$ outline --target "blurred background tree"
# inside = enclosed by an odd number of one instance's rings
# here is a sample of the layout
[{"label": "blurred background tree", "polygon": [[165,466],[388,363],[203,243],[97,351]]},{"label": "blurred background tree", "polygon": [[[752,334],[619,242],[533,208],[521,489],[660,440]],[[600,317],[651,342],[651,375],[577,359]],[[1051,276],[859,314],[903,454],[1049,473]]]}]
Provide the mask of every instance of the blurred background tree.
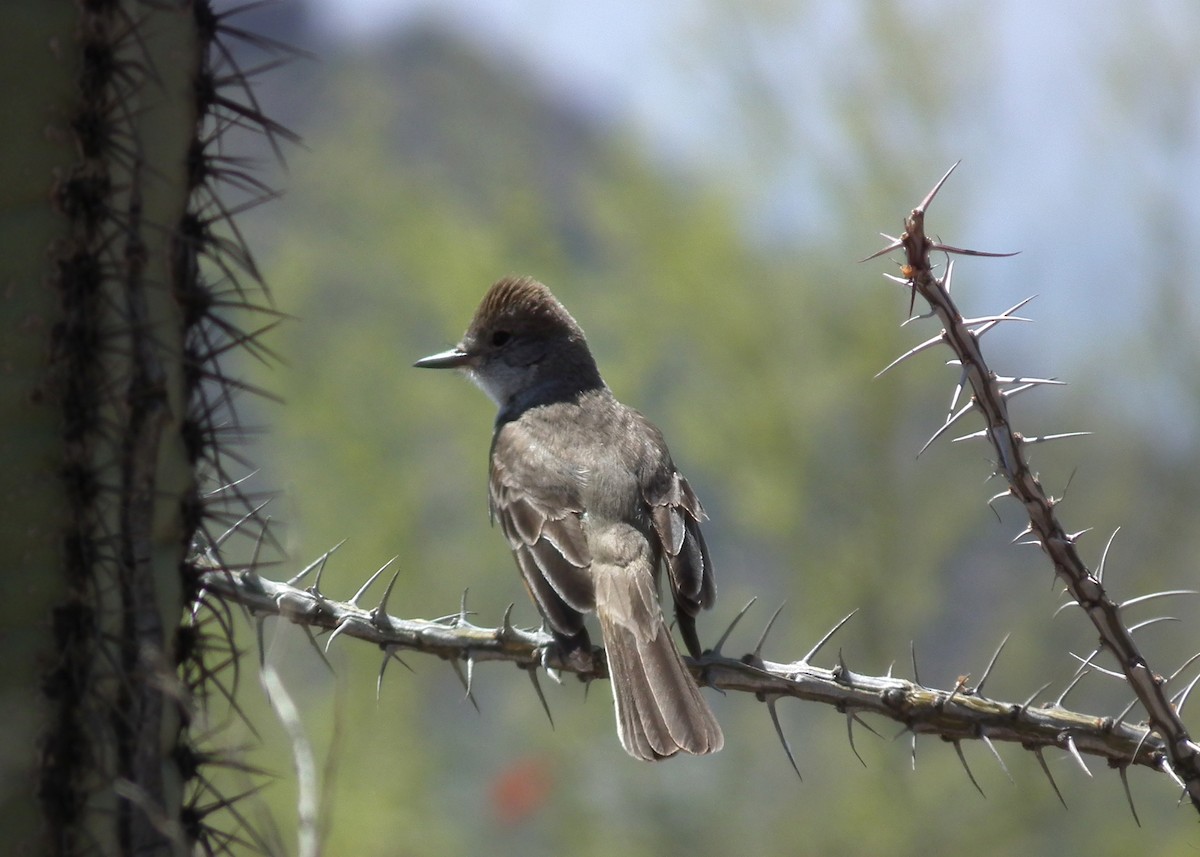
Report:
[{"label": "blurred background tree", "polygon": [[[511,600],[519,623],[535,623],[500,535],[488,531],[484,484],[493,407],[479,392],[410,370],[411,360],[456,341],[487,284],[505,273],[529,273],[549,284],[586,329],[610,387],[659,423],[706,506],[721,595],[701,634],[711,644],[746,600],[760,599],[727,651],[749,650],[774,606],[788,604],[765,654],[780,661],[799,656],[845,612],[861,610],[838,640],[849,665],[864,672],[907,674],[911,640],[926,683],[944,687],[983,668],[1004,633],[1014,634],[988,691],[1018,701],[1049,680],[1056,696],[1094,640],[1077,613],[1058,615],[1049,570],[1037,552],[1007,545],[1024,524],[1016,507],[986,508],[988,463],[982,448],[938,443],[917,462],[915,453],[941,421],[955,375],[928,354],[874,381],[890,359],[935,331],[902,329],[909,295],[879,278],[880,264],[858,265],[954,159],[966,161],[942,196],[933,227],[956,245],[1022,251],[1017,259],[960,263],[955,290],[967,311],[996,312],[1035,292],[1037,325],[1003,331],[987,344],[1001,370],[1069,379],[1073,386],[1016,403],[1027,433],[1092,429],[1094,438],[1037,452],[1042,478],[1078,529],[1092,526],[1091,557],[1120,525],[1107,577],[1118,598],[1190,585],[1197,551],[1197,294],[1182,251],[1197,238],[1200,13],[1183,0],[1083,14],[1071,4],[872,3],[610,4],[588,11],[545,3],[349,4],[308,0],[246,13],[248,24],[320,56],[267,77],[259,93],[267,112],[304,135],[305,148],[287,153],[286,198],[242,220],[279,309],[296,317],[269,340],[285,365],[243,373],[287,402],[254,409],[266,432],[250,454],[259,487],[282,489],[273,511],[293,568],[347,538],[325,573],[325,589],[345,597],[393,554],[403,570],[390,608],[399,615],[433,617],[453,612],[465,587],[481,624],[495,624]],[[979,747],[966,747],[988,801],[973,790],[950,747],[923,741],[913,774],[906,741],[857,736],[867,768],[854,759],[836,712],[791,703],[781,710],[805,780],[796,782],[762,707],[746,699],[716,699],[728,746],[717,758],[633,765],[616,744],[607,694],[550,685],[551,731],[525,678],[493,666],[476,673],[477,715],[446,666],[419,658],[390,674],[374,702],[378,653],[348,642],[333,643],[331,676],[296,628],[267,625],[266,658],[281,671],[322,758],[327,853],[725,854],[916,854],[939,850],[1169,854],[1200,846],[1195,828],[1165,777],[1130,772],[1143,827],[1135,826],[1115,773],[1088,778],[1065,756],[1050,763],[1072,811],[1064,813],[1031,757],[1002,747],[1015,787]],[[262,798],[284,832],[296,812],[288,749],[261,700],[245,701],[264,738],[250,758],[281,775]],[[1168,670],[1196,650],[1196,607],[1179,600],[1168,611],[1185,621],[1145,631],[1146,649]],[[1092,678],[1069,697],[1077,710],[1116,715],[1128,701],[1115,681]]]}]

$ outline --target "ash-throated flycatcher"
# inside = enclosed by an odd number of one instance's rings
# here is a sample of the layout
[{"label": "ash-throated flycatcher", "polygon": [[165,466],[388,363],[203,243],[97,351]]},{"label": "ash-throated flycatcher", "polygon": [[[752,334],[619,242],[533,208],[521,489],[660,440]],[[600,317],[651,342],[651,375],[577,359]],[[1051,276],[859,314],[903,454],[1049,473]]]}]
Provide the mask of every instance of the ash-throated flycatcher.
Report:
[{"label": "ash-throated flycatcher", "polygon": [[489,492],[492,517],[500,521],[527,588],[566,657],[591,657],[584,615],[595,610],[601,627],[615,699],[618,734],[625,751],[638,759],[659,760],[683,751],[702,756],[723,747],[722,731],[677,651],[658,600],[659,565],[667,568],[678,624],[691,655],[701,655],[694,616],[715,602],[715,580],[699,524],[704,512],[688,483],[675,468],[661,432],[640,413],[619,403],[602,379],[580,327],[544,285],[530,278],[506,278],[495,283],[486,294],[461,342],[451,350],[424,358],[414,365],[426,368],[460,368],[500,406],[491,446]]}]

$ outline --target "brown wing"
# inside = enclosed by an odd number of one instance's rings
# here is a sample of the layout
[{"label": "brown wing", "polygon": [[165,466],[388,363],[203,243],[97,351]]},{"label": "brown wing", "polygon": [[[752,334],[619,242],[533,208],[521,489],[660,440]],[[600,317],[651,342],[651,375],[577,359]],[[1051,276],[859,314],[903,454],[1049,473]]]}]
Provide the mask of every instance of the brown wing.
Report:
[{"label": "brown wing", "polygon": [[644,496],[662,549],[661,553],[668,572],[675,608],[676,624],[690,654],[698,658],[703,652],[697,635],[695,617],[702,608],[711,608],[716,600],[715,577],[700,525],[705,513],[686,479],[676,471],[663,444],[662,455],[649,478],[643,478]]},{"label": "brown wing", "polygon": [[490,509],[508,540],[530,594],[553,630],[562,635],[575,636],[583,630],[583,614],[595,610],[595,597],[590,572],[591,560],[581,519],[583,512],[574,475],[563,471],[564,463],[548,456],[543,446],[530,438],[518,420],[501,425],[493,439],[489,488]]},{"label": "brown wing", "polygon": [[714,604],[716,595],[715,578],[704,539],[699,525],[704,516],[703,509],[686,479],[671,467],[669,474],[651,483],[646,493],[646,501],[650,508],[654,526],[660,540],[676,606],[694,617],[701,608],[709,608]]}]

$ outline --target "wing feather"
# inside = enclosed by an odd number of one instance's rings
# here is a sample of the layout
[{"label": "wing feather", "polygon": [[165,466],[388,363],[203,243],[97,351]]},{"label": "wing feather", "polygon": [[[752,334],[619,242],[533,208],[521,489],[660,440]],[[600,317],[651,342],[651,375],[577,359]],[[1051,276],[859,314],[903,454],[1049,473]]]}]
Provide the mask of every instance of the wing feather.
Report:
[{"label": "wing feather", "polygon": [[530,592],[542,614],[559,633],[571,636],[583,629],[583,614],[595,609],[594,589],[590,574],[591,558],[582,521],[583,509],[577,493],[570,490],[571,480],[553,480],[553,487],[546,487],[545,471],[562,466],[548,458],[544,448],[526,437],[518,423],[511,422],[500,426],[493,442],[489,488],[490,507],[494,518],[498,519]]},{"label": "wing feather", "polygon": [[672,468],[662,479],[654,481],[647,492],[646,500],[651,509],[651,516],[663,550],[663,554],[677,607],[693,617],[700,609],[712,607],[716,597],[715,578],[700,525],[705,516],[702,507],[686,479]]}]

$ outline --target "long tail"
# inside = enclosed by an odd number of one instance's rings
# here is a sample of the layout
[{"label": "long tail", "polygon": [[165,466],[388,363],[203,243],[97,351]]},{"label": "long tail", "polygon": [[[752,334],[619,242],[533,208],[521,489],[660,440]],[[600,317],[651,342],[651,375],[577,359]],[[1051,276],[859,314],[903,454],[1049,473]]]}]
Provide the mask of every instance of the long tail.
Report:
[{"label": "long tail", "polygon": [[592,565],[596,591],[596,607],[601,627],[613,689],[619,738],[625,750],[636,758],[653,762],[683,751],[697,756],[716,752],[723,747],[723,732],[683,662],[665,622],[649,566],[635,562],[631,567]]}]

